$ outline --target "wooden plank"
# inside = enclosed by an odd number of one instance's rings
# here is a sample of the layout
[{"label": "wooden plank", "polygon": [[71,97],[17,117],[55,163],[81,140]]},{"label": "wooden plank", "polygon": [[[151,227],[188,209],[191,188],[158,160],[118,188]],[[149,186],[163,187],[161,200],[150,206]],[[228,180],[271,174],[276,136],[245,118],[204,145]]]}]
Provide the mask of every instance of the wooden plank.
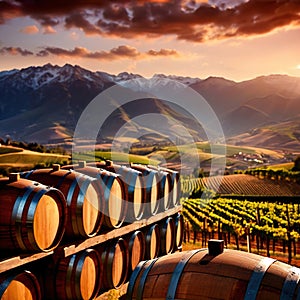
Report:
[{"label": "wooden plank", "polygon": [[0,261],[0,273],[2,273],[9,270],[23,265],[43,258],[48,256],[53,255],[54,251],[49,251],[51,252],[45,252],[33,254],[29,255],[17,256],[7,259]]},{"label": "wooden plank", "polygon": [[82,241],[77,244],[74,243],[71,245],[63,247],[64,256],[66,257],[74,254],[85,249],[92,247],[105,242],[114,238],[125,235],[129,233],[157,222],[169,216],[173,215],[182,210],[182,206],[178,206],[168,210],[164,212],[158,214],[147,219],[143,219],[117,229],[112,230],[110,231]]}]

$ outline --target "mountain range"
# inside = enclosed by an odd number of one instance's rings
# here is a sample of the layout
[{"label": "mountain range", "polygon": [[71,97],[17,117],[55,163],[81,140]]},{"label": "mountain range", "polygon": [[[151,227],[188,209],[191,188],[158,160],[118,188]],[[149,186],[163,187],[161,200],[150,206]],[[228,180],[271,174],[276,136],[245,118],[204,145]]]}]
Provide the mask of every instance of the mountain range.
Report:
[{"label": "mountain range", "polygon": [[[0,72],[0,137],[5,139],[8,135],[11,139],[46,144],[64,143],[71,141],[76,124],[84,108],[101,92],[108,88],[127,80],[143,78],[139,75],[124,72],[117,75],[113,75],[103,72],[93,72],[80,67],[67,64],[61,67],[49,64],[42,66]],[[161,74],[157,74],[152,77],[158,80],[171,79],[174,84],[178,83],[187,85],[202,95],[210,105],[219,119],[228,143],[239,145],[246,145],[300,152],[300,78],[283,75],[260,76],[251,80],[236,82],[219,77],[210,77],[203,79]],[[177,126],[172,123],[174,119],[188,130],[196,141],[206,140],[205,129],[184,110],[174,106],[170,106],[160,99],[149,98],[129,103],[123,107],[117,107],[102,126],[99,141],[111,141],[121,127],[124,137],[135,137],[139,131],[140,141],[147,142],[156,142],[173,139],[179,136],[184,140],[184,133],[180,133]],[[140,125],[136,117],[144,113],[156,113],[165,117],[157,124],[159,130],[146,124]],[[181,107],[185,107],[185,100],[183,98]]]}]

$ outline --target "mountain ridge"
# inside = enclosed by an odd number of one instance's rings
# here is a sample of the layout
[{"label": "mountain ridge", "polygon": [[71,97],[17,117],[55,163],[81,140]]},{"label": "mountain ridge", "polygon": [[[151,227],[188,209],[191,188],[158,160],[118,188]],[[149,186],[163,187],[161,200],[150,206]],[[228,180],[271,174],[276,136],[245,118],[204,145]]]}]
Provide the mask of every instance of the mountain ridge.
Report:
[{"label": "mountain ridge", "polygon": [[[126,72],[115,75],[100,71],[93,72],[76,65],[65,64],[61,67],[57,65],[45,64],[47,65],[29,67],[18,70],[0,71],[0,137],[8,136],[14,139],[30,141],[34,138],[36,142],[44,143],[71,140],[73,131],[82,111],[92,99],[104,90],[123,81],[144,78],[140,75]],[[249,80],[238,82],[221,77],[211,76],[205,79],[185,76],[154,74],[153,78],[157,83],[161,79],[169,79],[189,86],[202,95],[215,112],[221,123],[227,140],[232,140],[236,144],[245,142],[245,133],[252,144],[264,145],[262,134],[259,135],[260,142],[255,142],[250,137],[255,136],[255,130],[275,125],[280,127],[281,122],[284,127],[290,119],[296,124],[300,109],[300,78],[286,75],[277,74],[257,77]],[[160,137],[165,140],[165,135],[170,127],[170,139],[174,138],[177,134],[170,122],[171,118],[177,118],[181,124],[187,127],[193,137],[197,140],[205,140],[205,132],[189,115],[151,99],[144,100],[141,107],[128,105],[122,112],[117,109],[112,116],[113,127],[107,123],[102,135],[103,140],[113,137],[119,128],[125,125],[127,120],[137,115],[148,106],[149,112],[164,114],[166,117],[162,125],[164,130]],[[272,131],[272,144],[266,146],[286,148],[291,144],[294,148],[300,145],[296,127],[296,135],[290,134],[289,130],[285,130],[286,138],[282,138],[282,131],[276,144],[276,131]],[[136,133],[139,124],[132,123],[126,125],[129,136]],[[153,136],[160,135],[154,130],[144,127],[143,132]],[[183,108],[185,103],[183,98]]]}]

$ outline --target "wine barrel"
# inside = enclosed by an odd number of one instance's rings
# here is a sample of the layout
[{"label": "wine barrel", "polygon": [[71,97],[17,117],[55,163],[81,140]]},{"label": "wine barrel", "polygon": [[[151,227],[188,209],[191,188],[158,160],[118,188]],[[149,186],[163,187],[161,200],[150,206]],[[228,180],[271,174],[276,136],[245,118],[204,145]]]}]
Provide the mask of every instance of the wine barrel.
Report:
[{"label": "wine barrel", "polygon": [[70,238],[77,237],[91,237],[97,234],[102,224],[103,216],[101,212],[104,206],[101,195],[101,190],[99,190],[99,186],[94,178],[88,176],[74,171],[60,169],[60,165],[54,165],[52,169],[39,169],[21,173],[21,177],[37,181],[60,190],[64,195],[66,199],[68,207],[68,215],[66,227],[66,236]]},{"label": "wine barrel", "polygon": [[164,255],[168,254],[172,252],[174,248],[175,238],[175,223],[173,218],[172,217],[168,217],[160,223],[160,255]]},{"label": "wine barrel", "polygon": [[128,198],[128,205],[127,214],[125,219],[126,223],[131,223],[142,219],[144,210],[144,205],[145,197],[144,193],[142,177],[142,173],[138,171],[123,165],[113,164],[110,160],[105,162],[101,162],[93,163],[89,164],[106,170],[112,172],[119,174],[126,187]]},{"label": "wine barrel", "polygon": [[144,259],[145,255],[145,248],[146,246],[145,241],[145,237],[142,231],[138,230],[133,233],[127,236],[126,240],[128,244],[129,262],[129,266],[128,275],[131,275],[132,272],[138,264],[138,263]]},{"label": "wine barrel", "polygon": [[162,168],[150,165],[148,165],[148,169],[149,168],[156,171],[158,175],[159,181],[159,195],[160,207],[160,211],[165,211],[174,206],[171,192],[173,188],[172,187],[172,178],[170,173],[163,170]]},{"label": "wine barrel", "polygon": [[20,178],[19,174],[11,174],[9,178],[4,178],[0,179],[0,249],[10,250],[35,251],[42,251],[47,252],[57,247],[61,240],[65,230],[67,206],[65,198],[59,190],[41,184],[30,180]]},{"label": "wine barrel", "polygon": [[152,259],[156,258],[159,254],[160,248],[160,229],[158,224],[153,224],[148,228],[146,229],[145,234],[146,249],[145,250],[145,259]]},{"label": "wine barrel", "polygon": [[102,211],[104,215],[104,220],[103,224],[107,227],[112,229],[119,228],[123,223],[126,216],[128,200],[127,202],[127,195],[125,186],[119,175],[105,170],[90,166],[87,166],[85,162],[80,162],[78,165],[64,166],[63,169],[73,169],[80,173],[90,176],[96,179],[99,188],[102,192],[102,197],[104,200],[103,210]]},{"label": "wine barrel", "polygon": [[175,228],[175,236],[174,251],[179,250],[181,250],[182,246],[184,230],[184,219],[182,214],[178,213],[174,216]]},{"label": "wine barrel", "polygon": [[0,299],[3,300],[40,300],[42,299],[40,287],[39,283],[37,279],[34,274],[28,271],[23,271],[19,273],[14,273],[8,274],[4,277],[0,278]]},{"label": "wine barrel", "polygon": [[160,168],[161,170],[170,174],[171,178],[171,189],[170,196],[171,194],[170,200],[171,198],[169,208],[180,205],[180,195],[181,191],[180,186],[180,177],[179,172],[167,168],[161,167]]},{"label": "wine barrel", "polygon": [[206,249],[199,249],[190,251],[178,252],[152,260],[141,262],[134,271],[130,279],[127,292],[127,299],[221,299],[244,299],[248,300],[253,299],[299,299],[299,289],[300,269],[291,266],[273,259],[245,252],[233,250],[226,250],[222,253],[213,255]]},{"label": "wine barrel", "polygon": [[101,263],[99,255],[94,249],[87,249],[67,257],[60,258],[52,265],[48,267],[49,271],[45,274],[46,278],[45,283],[45,290],[46,292],[44,297],[48,299],[92,299],[96,297],[99,291],[101,281],[103,272],[101,268]]},{"label": "wine barrel", "polygon": [[143,185],[143,189],[145,197],[145,201],[144,218],[146,218],[155,215],[159,212],[159,206],[160,202],[158,201],[159,197],[159,179],[157,171],[153,170],[152,170],[146,166],[142,165],[131,164],[131,168],[138,171],[142,173]]},{"label": "wine barrel", "polygon": [[106,244],[102,244],[101,246],[96,247],[96,249],[99,253],[101,257],[101,261],[103,269],[103,279],[101,283],[101,290],[116,289],[120,288],[125,281],[127,277],[128,263],[129,259],[128,252],[128,245],[122,237],[118,239],[110,242]]}]

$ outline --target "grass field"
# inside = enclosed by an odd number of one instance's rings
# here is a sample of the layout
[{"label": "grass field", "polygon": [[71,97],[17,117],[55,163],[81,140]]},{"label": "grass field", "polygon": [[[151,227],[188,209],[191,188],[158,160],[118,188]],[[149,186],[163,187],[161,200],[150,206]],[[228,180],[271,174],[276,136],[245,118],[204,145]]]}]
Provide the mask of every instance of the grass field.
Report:
[{"label": "grass field", "polygon": [[[208,154],[212,157],[212,155],[217,156],[226,154],[226,156],[232,156],[237,153],[242,152],[248,154],[263,154],[268,155],[274,158],[282,158],[283,156],[281,153],[276,151],[267,149],[252,147],[244,147],[232,145],[218,144],[213,144],[213,149],[214,153],[210,153],[212,152],[211,148],[210,143],[206,142],[199,142],[195,144],[199,153],[199,155]],[[186,153],[194,151],[194,145],[188,145],[170,146],[162,148],[166,151],[177,152],[186,152]]]},{"label": "grass field", "polygon": [[77,153],[73,154],[72,160],[77,160],[94,161],[107,160],[111,160],[117,162],[128,162],[146,164],[159,165],[160,161],[156,159],[147,158],[149,157],[139,155],[122,153],[118,152],[100,151],[94,151],[96,152]]},{"label": "grass field", "polygon": [[285,163],[272,165],[268,167],[267,168],[267,169],[278,170],[285,170],[290,171],[294,166],[294,162],[288,162],[290,163]]},{"label": "grass field", "polygon": [[22,151],[24,150],[22,149],[17,147],[5,146],[1,145],[0,148],[0,155],[11,153],[23,152]]},{"label": "grass field", "polygon": [[5,146],[0,146],[0,168],[5,168],[14,167],[12,168],[21,167],[33,167],[38,164],[50,165],[54,163],[59,163],[61,164],[69,159],[69,156],[65,155],[56,154],[48,153],[42,153],[26,150],[21,149],[21,148]]}]

